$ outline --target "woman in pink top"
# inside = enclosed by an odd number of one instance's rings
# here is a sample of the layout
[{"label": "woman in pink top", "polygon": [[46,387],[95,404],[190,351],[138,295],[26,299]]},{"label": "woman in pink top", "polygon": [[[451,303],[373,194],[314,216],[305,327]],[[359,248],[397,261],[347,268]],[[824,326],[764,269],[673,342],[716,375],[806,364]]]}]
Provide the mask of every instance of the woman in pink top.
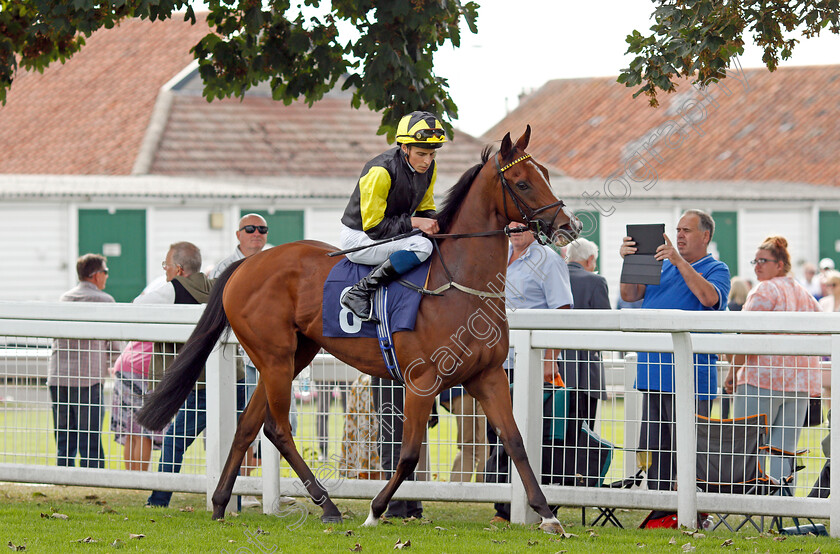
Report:
[{"label": "woman in pink top", "polygon": [[[819,396],[821,388],[821,376],[818,356],[772,355],[736,355],[725,383],[726,392],[733,393],[733,375],[737,370],[737,387],[733,405],[734,417],[738,418],[761,413],[766,414],[770,432],[769,440],[770,452],[766,474],[778,482],[793,474],[793,455],[787,455],[795,452],[810,397]],[[782,311],[821,312],[820,306],[813,296],[790,275],[791,265],[786,239],[780,236],[770,236],[760,245],[752,263],[759,283],[748,295],[743,311]]]},{"label": "woman in pink top", "polygon": [[124,446],[125,467],[129,470],[146,471],[149,467],[152,449],[159,449],[162,441],[162,434],[145,429],[135,420],[135,414],[142,405],[143,397],[149,390],[148,372],[153,352],[153,342],[131,341],[116,361],[111,371],[115,378],[111,407],[110,429],[114,434],[114,440]]}]

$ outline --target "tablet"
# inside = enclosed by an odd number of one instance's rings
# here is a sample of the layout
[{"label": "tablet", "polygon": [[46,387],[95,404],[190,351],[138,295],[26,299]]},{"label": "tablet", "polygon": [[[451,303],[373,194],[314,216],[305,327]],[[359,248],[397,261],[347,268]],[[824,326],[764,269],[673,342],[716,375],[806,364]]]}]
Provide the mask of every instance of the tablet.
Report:
[{"label": "tablet", "polygon": [[620,279],[620,283],[654,285],[659,285],[662,262],[655,259],[654,255],[658,247],[665,243],[664,235],[665,229],[665,224],[631,224],[626,227],[628,236],[632,238],[636,244],[637,253],[625,256]]}]

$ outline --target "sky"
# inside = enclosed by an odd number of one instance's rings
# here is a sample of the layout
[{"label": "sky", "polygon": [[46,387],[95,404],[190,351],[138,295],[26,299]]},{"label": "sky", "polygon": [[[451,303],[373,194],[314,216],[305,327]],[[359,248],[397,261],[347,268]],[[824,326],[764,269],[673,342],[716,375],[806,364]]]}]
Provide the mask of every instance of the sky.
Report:
[{"label": "sky", "polygon": [[[444,45],[435,55],[435,74],[448,80],[450,93],[458,108],[459,116],[453,123],[456,128],[475,136],[480,136],[517,106],[520,95],[537,89],[552,79],[617,76],[622,68],[629,66],[633,56],[624,54],[627,48],[625,37],[635,29],[648,35],[655,3],[650,0],[475,0],[479,5],[478,34],[472,34],[462,19],[460,48]],[[804,40],[797,45],[791,60],[781,62],[779,66],[840,64],[840,37],[825,30],[820,38]],[[748,37],[745,53],[740,59],[742,68],[762,67],[761,52]],[[348,25],[340,25],[342,39],[356,31]],[[200,0],[193,0],[195,10],[207,10],[206,5]]]},{"label": "sky", "polygon": [[[622,68],[629,66],[632,56],[624,54],[627,48],[624,38],[635,29],[647,35],[654,6],[652,0],[591,0],[586,2],[549,0],[477,0],[480,5],[477,36],[462,25],[462,46],[456,49],[446,44],[435,56],[436,76],[448,79],[452,98],[458,106],[459,118],[454,123],[455,127],[475,136],[480,136],[517,106],[519,94],[537,89],[552,79],[567,78],[617,76]],[[804,40],[795,47],[792,59],[779,66],[840,64],[840,38],[826,30],[820,38]],[[762,67],[761,52],[750,40],[740,61],[743,68]]]}]

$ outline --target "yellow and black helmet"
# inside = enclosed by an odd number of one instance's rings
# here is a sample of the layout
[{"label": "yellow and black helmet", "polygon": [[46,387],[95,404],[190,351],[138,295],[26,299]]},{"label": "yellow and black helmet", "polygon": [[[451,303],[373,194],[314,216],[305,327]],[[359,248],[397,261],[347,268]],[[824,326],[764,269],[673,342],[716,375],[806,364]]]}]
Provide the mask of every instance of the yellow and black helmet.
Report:
[{"label": "yellow and black helmet", "polygon": [[396,141],[400,144],[413,145],[435,149],[440,147],[447,141],[444,130],[441,124],[435,115],[429,112],[423,111],[415,111],[403,117],[398,124],[396,136]]}]

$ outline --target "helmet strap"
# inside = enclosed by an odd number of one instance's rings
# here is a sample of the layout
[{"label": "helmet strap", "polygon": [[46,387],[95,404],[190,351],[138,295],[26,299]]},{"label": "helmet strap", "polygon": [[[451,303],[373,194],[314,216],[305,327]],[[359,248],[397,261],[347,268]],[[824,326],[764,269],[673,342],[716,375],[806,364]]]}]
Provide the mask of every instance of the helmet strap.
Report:
[{"label": "helmet strap", "polygon": [[411,173],[416,173],[416,171],[411,164],[409,160],[410,145],[404,144],[400,144],[400,148],[401,150],[406,164],[410,169]]}]

